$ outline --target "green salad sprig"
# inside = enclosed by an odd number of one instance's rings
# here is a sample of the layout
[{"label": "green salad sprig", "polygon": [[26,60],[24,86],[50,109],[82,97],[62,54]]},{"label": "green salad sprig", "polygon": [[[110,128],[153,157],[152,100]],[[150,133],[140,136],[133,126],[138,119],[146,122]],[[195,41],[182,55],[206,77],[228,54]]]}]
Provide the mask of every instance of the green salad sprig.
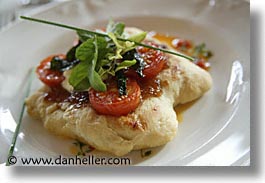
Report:
[{"label": "green salad sprig", "polygon": [[[81,62],[73,68],[69,79],[69,83],[73,86],[75,90],[83,90],[87,89],[91,87],[98,91],[106,91],[106,85],[103,81],[108,77],[108,75],[116,76],[116,72],[127,68],[132,66],[136,64],[136,59],[128,60],[124,60],[122,55],[131,50],[136,48],[134,42],[122,42],[116,39],[119,37],[124,37],[123,33],[125,25],[122,23],[115,23],[112,21],[110,21],[106,29],[109,37],[100,37],[96,35],[89,34],[83,31],[77,31],[79,38],[83,43],[76,49],[75,56]],[[141,42],[145,37],[147,32],[143,32],[128,38],[134,40]]]},{"label": "green salad sprig", "polygon": [[[60,27],[68,29],[86,33],[88,35],[95,35],[103,37],[110,37],[106,34],[101,32],[92,31],[76,27],[59,23],[54,22],[45,20],[28,17],[24,16],[20,16],[21,19],[23,19],[35,22],[51,25]],[[155,47],[148,45],[135,41],[119,37],[121,38],[116,38],[120,41],[127,41],[134,42],[135,45],[141,46],[152,49],[157,50],[170,54],[182,57],[187,59],[191,61],[192,61],[195,59],[187,55],[177,52],[161,48],[157,47]]]},{"label": "green salad sprig", "polygon": [[85,90],[91,87],[98,91],[106,91],[107,87],[103,81],[108,78],[109,75],[117,77],[117,83],[120,95],[126,95],[126,77],[124,74],[124,69],[131,67],[135,69],[139,76],[143,78],[143,70],[145,63],[135,51],[136,46],[141,46],[171,54],[186,58],[192,61],[193,58],[183,54],[141,43],[145,38],[147,33],[145,31],[127,38],[124,34],[125,25],[122,23],[110,21],[106,29],[106,33],[102,31],[92,31],[54,22],[22,16],[21,17],[22,19],[62,27],[76,31],[80,41],[78,45],[70,49],[67,54],[67,58],[64,60],[56,58],[52,60],[51,69],[62,71],[72,68],[69,79],[69,83],[73,86],[74,90]]}]

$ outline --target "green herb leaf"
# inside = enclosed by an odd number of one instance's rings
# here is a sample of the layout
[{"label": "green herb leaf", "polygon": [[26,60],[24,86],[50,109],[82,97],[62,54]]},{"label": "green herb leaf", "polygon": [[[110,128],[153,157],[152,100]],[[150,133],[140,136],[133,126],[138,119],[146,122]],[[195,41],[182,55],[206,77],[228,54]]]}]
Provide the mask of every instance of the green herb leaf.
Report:
[{"label": "green herb leaf", "polygon": [[71,74],[69,78],[69,83],[73,86],[74,90],[85,90],[89,88],[90,86],[90,84],[88,78],[88,71],[89,63],[85,62],[82,62],[73,68]]},{"label": "green herb leaf", "polygon": [[88,68],[89,76],[88,74],[89,81],[91,85],[91,87],[98,91],[106,91],[106,89],[107,89],[105,84],[102,80],[100,76],[95,70],[96,64],[97,64],[98,56],[98,47],[97,36],[95,36],[93,41],[94,49],[94,53],[93,58],[91,62],[89,62],[89,66]]},{"label": "green herb leaf", "polygon": [[109,59],[121,59],[122,57],[121,55],[131,50],[135,49],[135,45],[134,42],[127,41],[123,42],[118,41],[117,37],[112,33],[108,33],[109,36],[114,43],[116,47],[116,52],[114,56],[113,57],[109,57]]},{"label": "green herb leaf", "polygon": [[106,55],[106,54],[110,52],[110,48],[108,47],[108,43],[106,39],[102,37],[98,37],[95,39],[97,39],[98,55],[97,63],[95,69],[97,71],[98,71],[100,67],[106,64],[106,62],[108,62],[110,61],[105,59]]},{"label": "green herb leaf", "polygon": [[107,33],[111,33],[110,32],[114,34],[114,35],[119,37],[123,34],[125,26],[125,24],[123,23],[118,22],[116,23],[112,20],[110,20],[108,24],[106,29]]},{"label": "green herb leaf", "polygon": [[79,59],[81,61],[88,61],[88,62],[92,60],[94,56],[94,52],[95,48],[93,42],[95,40],[91,39],[88,39],[80,45],[76,50],[76,54],[75,54],[77,59]]},{"label": "green herb leaf", "polygon": [[109,52],[108,43],[105,38],[101,37],[97,37],[96,35],[96,39],[98,50],[98,60],[104,59],[103,58],[107,55],[105,54]]},{"label": "green herb leaf", "polygon": [[107,90],[106,84],[102,81],[102,79],[99,74],[95,71],[94,70],[90,76],[89,75],[89,80],[91,84],[91,87],[98,91],[99,91],[103,92]]},{"label": "green herb leaf", "polygon": [[79,40],[81,40],[82,42],[86,42],[85,41],[94,37],[94,34],[92,34],[86,31],[80,30],[78,30],[76,31],[78,36],[79,36]]},{"label": "green herb leaf", "polygon": [[134,42],[126,41],[127,42],[122,42],[124,48],[123,49],[121,53],[122,54],[126,53],[127,52],[136,48],[136,46]]},{"label": "green herb leaf", "polygon": [[[94,40],[94,39],[90,38],[88,39],[78,47],[76,53],[76,57],[82,61],[91,60],[94,56],[95,45],[93,44]],[[97,41],[98,53],[98,57],[99,63],[97,67],[96,68],[97,71],[99,67],[101,62],[100,61],[105,58],[106,55],[109,51],[108,47],[108,43],[105,38],[101,37],[97,37],[96,39]]]},{"label": "green herb leaf", "polygon": [[79,84],[74,87],[74,90],[77,91],[82,91],[86,90],[90,88],[90,85],[88,77],[85,77]]},{"label": "green herb leaf", "polygon": [[111,63],[110,60],[106,59],[102,59],[101,61],[100,59],[100,67],[106,66],[110,64]]},{"label": "green herb leaf", "polygon": [[119,63],[115,70],[115,72],[119,71],[119,70],[127,68],[132,66],[136,64],[138,62],[134,59],[132,60],[124,60],[123,62]]},{"label": "green herb leaf", "polygon": [[[87,89],[88,84],[84,84],[86,82],[93,88],[98,91],[106,91],[106,86],[99,74],[96,72],[96,68],[98,60],[99,59],[103,59],[105,56],[107,52],[106,47],[107,47],[107,43],[105,39],[101,37],[94,36],[94,38],[88,39],[77,48],[76,53],[76,57],[80,60],[86,64],[82,64],[82,66],[79,72],[82,72],[78,74],[75,72],[71,73],[70,81],[71,77],[72,79],[70,83],[74,88],[83,89]],[[72,78],[78,77],[77,81],[76,81]],[[87,77],[89,81],[90,82],[87,82]],[[100,55],[99,53],[100,50]]]},{"label": "green herb leaf", "polygon": [[138,34],[136,34],[128,38],[128,40],[136,42],[142,42],[145,38],[147,34],[147,32],[142,32]]},{"label": "green herb leaf", "polygon": [[123,45],[122,45],[118,42],[117,38],[114,33],[110,32],[109,31],[108,35],[114,43],[117,48],[119,49],[123,49],[124,48]]}]

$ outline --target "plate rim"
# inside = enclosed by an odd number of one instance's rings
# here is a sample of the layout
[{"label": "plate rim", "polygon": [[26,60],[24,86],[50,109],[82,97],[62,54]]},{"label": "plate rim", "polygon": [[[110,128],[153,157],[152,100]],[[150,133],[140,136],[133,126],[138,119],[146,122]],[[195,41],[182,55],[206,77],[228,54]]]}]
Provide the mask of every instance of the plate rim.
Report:
[{"label": "plate rim", "polygon": [[[33,16],[38,15],[47,11],[51,11],[55,8],[63,4],[64,5],[70,3],[74,3],[70,1],[59,1],[61,2],[57,2],[53,4],[42,5],[44,6],[34,11],[27,14],[28,15]],[[0,35],[10,30],[12,28],[16,28],[14,27],[19,26],[19,24],[23,22],[19,19],[17,19],[17,20],[7,26],[6,26],[0,31]],[[242,158],[244,160],[243,163],[249,161],[250,163],[250,150],[247,154],[247,156],[245,155],[240,158],[240,159]],[[251,3],[247,1],[242,0],[244,1],[241,2],[247,2],[249,4]],[[250,100],[250,95],[249,98],[248,96],[249,100]],[[248,81],[250,84],[250,80]],[[250,78],[250,77],[248,78],[249,80]],[[250,87],[249,90],[250,92]],[[239,161],[238,159],[237,161]]]}]

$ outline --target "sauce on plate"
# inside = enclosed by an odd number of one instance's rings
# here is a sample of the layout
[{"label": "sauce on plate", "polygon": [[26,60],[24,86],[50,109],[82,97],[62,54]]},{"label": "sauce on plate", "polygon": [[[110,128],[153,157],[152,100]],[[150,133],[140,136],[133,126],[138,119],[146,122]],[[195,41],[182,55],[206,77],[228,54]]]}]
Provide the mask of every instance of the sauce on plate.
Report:
[{"label": "sauce on plate", "polygon": [[[60,103],[64,102],[68,102],[76,108],[85,107],[90,106],[89,95],[87,91],[81,91],[69,92],[60,85],[59,86],[51,87],[49,91],[45,95],[45,100]],[[185,54],[190,56],[194,56],[194,50],[197,49],[193,42],[189,40],[182,39],[174,36],[169,36],[156,33],[152,32],[151,36],[157,39],[161,42],[167,45],[158,45],[165,48],[169,46],[177,51]],[[150,97],[158,97],[162,95],[162,87],[169,84],[162,82],[156,77],[153,78],[150,78],[137,81],[141,89],[141,95],[142,99],[146,99]],[[183,121],[183,113],[195,103],[195,101],[185,104],[181,104],[174,108],[176,112],[179,123]],[[194,63],[203,69],[208,70],[209,66],[208,62],[207,62],[211,55],[205,56],[205,54],[197,53],[198,59]],[[163,67],[163,69],[167,69],[169,67],[166,62]]]},{"label": "sauce on plate", "polygon": [[180,104],[175,107],[174,108],[174,109],[176,113],[178,122],[183,122],[183,115],[185,111],[187,111],[191,106],[192,108],[192,105],[196,103],[197,100],[193,101],[183,104]]},{"label": "sauce on plate", "polygon": [[160,34],[153,32],[151,32],[150,35],[152,37],[160,41],[160,42],[165,43],[169,46],[177,51],[192,57],[194,57],[196,58],[194,62],[195,64],[204,69],[208,71],[210,68],[210,64],[208,61],[208,59],[212,56],[212,52],[208,50],[205,48],[205,44],[203,43],[199,45],[195,45],[191,40],[183,39],[176,36],[171,36]]}]

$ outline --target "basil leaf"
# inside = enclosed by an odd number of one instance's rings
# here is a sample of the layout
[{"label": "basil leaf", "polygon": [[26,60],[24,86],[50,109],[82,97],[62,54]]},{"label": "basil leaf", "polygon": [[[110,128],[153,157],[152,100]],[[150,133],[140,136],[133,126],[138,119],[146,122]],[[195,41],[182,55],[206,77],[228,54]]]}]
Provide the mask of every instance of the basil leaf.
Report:
[{"label": "basil leaf", "polygon": [[108,43],[105,38],[101,37],[96,37],[97,44],[98,50],[98,60],[100,60],[104,59],[107,53],[109,52]]},{"label": "basil leaf", "polygon": [[83,42],[87,41],[88,39],[92,39],[94,36],[94,34],[91,34],[85,31],[79,30],[76,31],[78,36],[79,36],[79,40],[81,40]]},{"label": "basil leaf", "polygon": [[[122,23],[117,23],[110,21],[107,27],[107,32],[109,37],[103,37],[91,34],[84,31],[77,30],[78,37],[83,43],[76,47],[69,50],[69,60],[77,59],[81,61],[79,65],[74,68],[69,79],[70,84],[76,89],[81,90],[91,87],[98,91],[106,91],[107,87],[103,80],[107,78],[108,75],[116,76],[120,79],[119,81],[120,95],[126,94],[126,77],[124,76],[123,69],[134,66],[133,67],[140,76],[143,77],[143,71],[145,63],[142,57],[137,53],[135,49],[136,45],[131,41],[140,42],[146,37],[146,31],[139,34],[132,36],[125,42],[118,41],[117,37],[121,37],[124,31],[125,25]],[[128,55],[127,52],[133,55],[132,58],[128,59],[123,58],[123,55]],[[123,62],[117,64],[117,59],[122,59]]]},{"label": "basil leaf", "polygon": [[119,63],[115,70],[115,72],[119,71],[119,70],[127,68],[132,66],[136,64],[138,62],[134,59],[132,60],[124,60],[123,62]]},{"label": "basil leaf", "polygon": [[104,58],[106,58],[106,54],[111,51],[110,50],[108,47],[108,43],[105,38],[101,37],[97,37],[98,54],[98,56],[97,63],[95,69],[97,72],[101,66],[105,65],[106,61],[109,62],[109,61]]},{"label": "basil leaf", "polygon": [[90,86],[90,84],[88,78],[88,73],[87,69],[89,65],[89,63],[85,62],[80,62],[77,66],[73,68],[71,74],[69,78],[69,83],[73,86],[74,90],[84,90],[89,88]]},{"label": "basil leaf", "polygon": [[102,79],[99,74],[95,71],[93,71],[91,75],[89,77],[89,82],[91,83],[91,87],[98,91],[99,91],[103,92],[107,90],[106,84],[102,81]]},{"label": "basil leaf", "polygon": [[116,75],[117,81],[117,85],[119,93],[120,96],[127,95],[127,87],[126,83],[127,79],[123,71],[124,70],[121,70],[117,72]]},{"label": "basil leaf", "polygon": [[111,39],[115,45],[116,46],[115,55],[114,53],[111,57],[107,57],[111,60],[120,59],[122,59],[122,54],[123,54],[131,50],[135,49],[135,44],[132,42],[128,41],[124,42],[120,42],[118,41],[116,36],[112,33],[108,33],[108,35]]},{"label": "basil leaf", "polygon": [[89,79],[86,77],[74,87],[74,90],[79,91],[88,90],[86,89],[90,88],[90,86]]},{"label": "basil leaf", "polygon": [[125,26],[125,24],[123,23],[118,22],[116,23],[112,20],[110,20],[108,24],[106,29],[107,33],[111,33],[110,32],[114,34],[114,35],[119,37],[120,36],[123,34]]},{"label": "basil leaf", "polygon": [[147,32],[142,32],[138,34],[136,34],[128,38],[128,40],[136,42],[142,42],[145,38],[147,34]]},{"label": "basil leaf", "polygon": [[98,47],[97,36],[95,36],[93,41],[94,49],[94,53],[93,58],[89,64],[88,71],[88,75],[89,81],[91,85],[91,87],[98,91],[106,91],[106,89],[107,89],[105,84],[102,80],[100,76],[95,70],[96,64],[97,64],[98,56]]},{"label": "basil leaf", "polygon": [[[89,61],[93,59],[94,55],[95,47],[93,43],[94,41],[94,39],[88,39],[78,47],[76,51],[76,55],[75,56],[82,61]],[[107,48],[108,44],[109,43],[105,40],[106,39],[102,37],[98,37],[96,38],[97,42],[98,52],[98,57],[97,55],[99,62],[97,66],[96,64],[96,71],[99,69],[100,65],[100,61],[106,57],[106,55],[109,51],[108,46]]]},{"label": "basil leaf", "polygon": [[100,62],[100,67],[106,66],[111,63],[110,62],[108,59],[103,59],[101,60],[100,60],[99,64]]},{"label": "basil leaf", "polygon": [[93,39],[88,39],[79,46],[76,51],[76,55],[75,53],[76,58],[80,60],[81,61],[87,61],[92,60],[94,56],[94,52],[95,48],[93,43]]},{"label": "basil leaf", "polygon": [[[95,71],[99,55],[98,53],[100,48],[102,51],[107,44],[105,40],[96,36],[95,35],[93,39],[88,39],[77,48],[76,53],[76,57],[83,62],[79,64],[84,63],[79,69],[78,67],[80,73],[73,72],[71,75],[72,77],[72,80],[70,84],[75,88],[84,80],[84,78],[88,77],[89,83],[91,87],[98,91],[106,91],[106,86],[97,72]],[[104,57],[105,55],[104,51],[103,51],[100,56],[100,57]],[[78,77],[77,81],[73,79],[73,78]]]}]

